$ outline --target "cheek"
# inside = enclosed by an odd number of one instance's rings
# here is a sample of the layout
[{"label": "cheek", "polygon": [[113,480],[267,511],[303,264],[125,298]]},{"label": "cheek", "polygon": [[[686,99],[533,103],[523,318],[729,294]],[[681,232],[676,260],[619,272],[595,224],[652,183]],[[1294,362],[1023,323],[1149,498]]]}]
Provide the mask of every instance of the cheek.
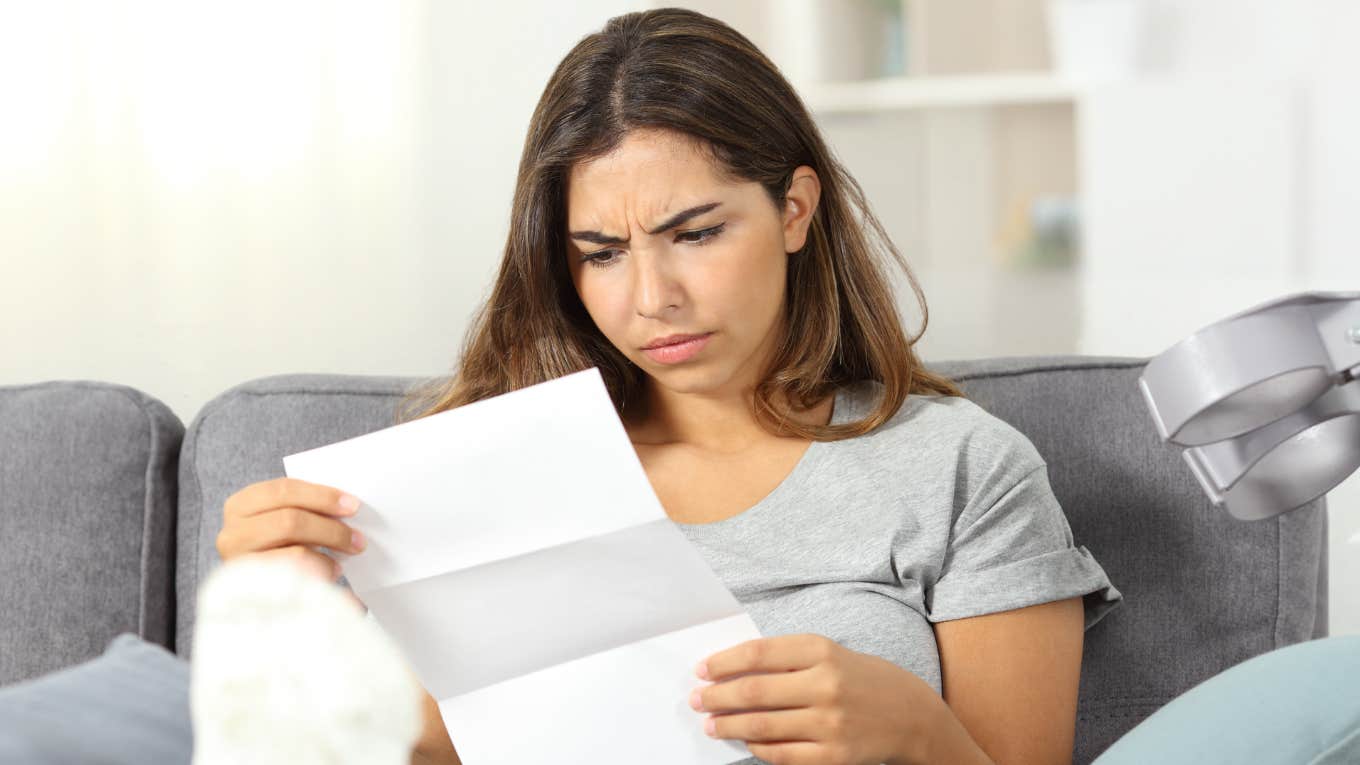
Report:
[{"label": "cheek", "polygon": [[577,292],[588,313],[605,336],[612,337],[621,332],[630,315],[629,300],[625,290],[609,283],[608,274],[595,274],[583,273],[576,281]]},{"label": "cheek", "polygon": [[[752,255],[753,250],[747,250],[745,256],[726,259],[716,266],[707,282],[710,286],[709,298],[739,316],[748,317],[750,322],[762,322],[766,320],[765,313],[774,310],[782,299],[786,275],[784,268],[786,264],[783,253]],[[771,252],[767,247],[763,252]]]}]

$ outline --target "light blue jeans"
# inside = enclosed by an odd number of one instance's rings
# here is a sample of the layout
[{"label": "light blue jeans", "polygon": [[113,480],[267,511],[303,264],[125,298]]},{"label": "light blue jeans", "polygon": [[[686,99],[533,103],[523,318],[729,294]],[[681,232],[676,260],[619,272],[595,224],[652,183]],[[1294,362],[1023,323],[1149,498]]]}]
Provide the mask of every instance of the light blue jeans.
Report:
[{"label": "light blue jeans", "polygon": [[[1097,759],[1095,765],[1178,764],[1331,765],[1360,762],[1360,636],[1340,636],[1301,643],[1261,655],[1221,673],[1175,699],[1134,728]],[[61,671],[0,689],[0,763],[190,763],[193,743],[189,707],[189,664],[164,649],[127,634],[116,637],[100,657]]]},{"label": "light blue jeans", "polygon": [[1094,765],[1175,765],[1195,763],[1253,763],[1261,765],[1333,765],[1360,763],[1360,636],[1336,636],[1287,646],[1250,659],[1212,677],[1172,700],[1123,736],[1097,759]]},{"label": "light blue jeans", "polygon": [[112,765],[139,763],[191,763],[193,742],[189,702],[190,669],[188,662],[156,644],[144,641],[130,633],[116,636],[100,657],[47,675],[0,688],[0,763],[46,765],[60,763],[105,763]]}]

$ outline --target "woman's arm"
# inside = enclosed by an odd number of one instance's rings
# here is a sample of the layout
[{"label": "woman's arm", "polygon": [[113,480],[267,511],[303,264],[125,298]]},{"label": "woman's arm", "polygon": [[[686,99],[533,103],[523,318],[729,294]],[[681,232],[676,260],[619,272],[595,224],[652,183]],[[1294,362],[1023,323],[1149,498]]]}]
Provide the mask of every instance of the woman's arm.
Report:
[{"label": "woman's arm", "polygon": [[[996,765],[1070,765],[1074,738],[1076,705],[1083,638],[1084,616],[1081,597],[988,615],[936,623],[934,627],[941,664],[944,703],[933,705],[929,739],[912,743],[913,752],[903,752],[902,762]],[[411,759],[412,765],[435,763],[461,765],[432,697],[425,693],[425,728]],[[744,644],[727,652],[737,662],[740,655],[758,653],[773,657],[774,651],[755,652],[752,645]],[[715,667],[718,677],[751,668],[737,665],[732,671]],[[799,636],[774,639],[791,645]],[[704,692],[709,699],[717,701],[712,691]],[[706,708],[715,711],[721,708],[711,703]],[[711,656],[710,662],[729,660]],[[742,737],[718,733],[723,738]]]},{"label": "woman's arm", "polygon": [[422,706],[424,721],[422,733],[414,748],[410,761],[412,765],[462,765],[445,727],[435,699],[427,692],[423,692]]},{"label": "woman's arm", "polygon": [[[976,743],[998,765],[1070,765],[1074,739],[1078,686],[1083,646],[1084,612],[1080,596],[1068,599],[987,615],[934,623],[941,664],[943,696],[949,710]],[[939,737],[930,743],[936,747],[962,746],[947,719]],[[951,762],[951,757],[937,749],[926,762]]]}]

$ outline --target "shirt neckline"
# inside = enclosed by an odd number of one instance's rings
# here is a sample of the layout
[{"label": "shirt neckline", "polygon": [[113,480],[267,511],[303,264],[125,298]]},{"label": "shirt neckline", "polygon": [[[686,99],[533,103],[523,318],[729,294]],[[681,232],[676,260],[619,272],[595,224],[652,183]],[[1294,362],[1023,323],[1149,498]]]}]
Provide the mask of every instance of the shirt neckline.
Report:
[{"label": "shirt neckline", "polygon": [[[814,439],[795,465],[779,484],[752,506],[731,516],[715,521],[703,523],[689,523],[671,521],[686,532],[715,528],[730,527],[747,521],[765,507],[777,503],[784,495],[796,491],[804,482],[831,443]],[[829,425],[841,424],[848,419],[846,386],[840,386],[836,391]]]}]

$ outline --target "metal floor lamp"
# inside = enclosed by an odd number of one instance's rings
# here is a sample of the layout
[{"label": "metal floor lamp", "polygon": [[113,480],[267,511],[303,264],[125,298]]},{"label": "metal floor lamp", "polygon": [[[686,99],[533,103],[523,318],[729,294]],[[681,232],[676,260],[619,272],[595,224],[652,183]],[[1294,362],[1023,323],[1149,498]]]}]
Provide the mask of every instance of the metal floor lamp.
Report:
[{"label": "metal floor lamp", "polygon": [[1242,520],[1262,520],[1301,507],[1334,488],[1360,467],[1360,304],[1360,292],[1306,292],[1267,302],[1204,327],[1151,360],[1140,378],[1139,385],[1162,440],[1186,447],[1184,457],[1212,502]]}]

